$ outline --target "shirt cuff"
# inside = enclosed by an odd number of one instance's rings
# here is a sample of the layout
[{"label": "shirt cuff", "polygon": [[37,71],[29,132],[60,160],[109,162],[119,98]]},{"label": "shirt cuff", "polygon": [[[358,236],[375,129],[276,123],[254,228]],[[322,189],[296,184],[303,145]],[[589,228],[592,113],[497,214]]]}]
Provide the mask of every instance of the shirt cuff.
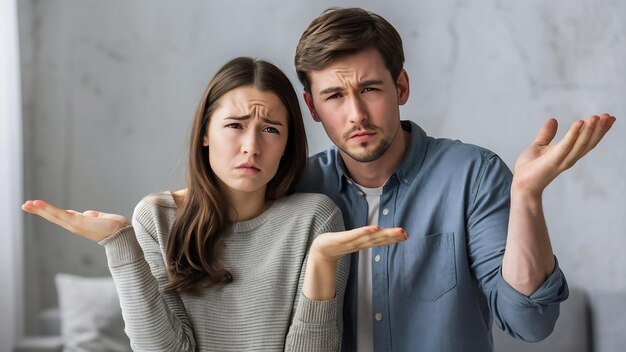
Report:
[{"label": "shirt cuff", "polygon": [[547,306],[559,303],[567,299],[569,292],[567,282],[564,275],[560,269],[557,258],[555,256],[555,268],[551,274],[531,296],[527,296],[514,289],[502,276],[502,270],[499,271],[499,279],[497,285],[497,290],[500,296],[512,304],[521,307],[526,307],[533,306],[537,308],[539,312],[544,312]]},{"label": "shirt cuff", "polygon": [[336,320],[337,301],[336,297],[330,300],[317,301],[308,299],[303,293],[301,293],[297,309],[296,310],[295,318],[300,321],[306,323],[321,324],[325,324]]},{"label": "shirt cuff", "polygon": [[109,267],[115,267],[131,263],[144,257],[142,249],[137,240],[132,226],[126,226],[118,231],[114,234],[98,242],[101,245],[105,247]]}]

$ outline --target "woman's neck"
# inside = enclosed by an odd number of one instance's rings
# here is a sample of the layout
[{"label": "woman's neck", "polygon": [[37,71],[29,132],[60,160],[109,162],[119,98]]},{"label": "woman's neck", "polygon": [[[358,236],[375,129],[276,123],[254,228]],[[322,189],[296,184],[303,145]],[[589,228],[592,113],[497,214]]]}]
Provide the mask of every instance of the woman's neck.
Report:
[{"label": "woman's neck", "polygon": [[235,192],[237,191],[226,192],[226,196],[230,206],[228,210],[228,215],[229,221],[238,222],[252,219],[258,216],[268,209],[271,204],[265,200],[265,189],[264,189],[250,193],[251,192]]}]

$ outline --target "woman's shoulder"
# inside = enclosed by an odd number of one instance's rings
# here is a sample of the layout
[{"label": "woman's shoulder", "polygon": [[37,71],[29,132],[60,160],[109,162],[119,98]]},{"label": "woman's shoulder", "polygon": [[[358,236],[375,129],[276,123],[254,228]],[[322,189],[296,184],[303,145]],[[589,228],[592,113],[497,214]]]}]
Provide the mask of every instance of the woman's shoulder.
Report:
[{"label": "woman's shoulder", "polygon": [[340,210],[335,203],[330,198],[323,194],[319,193],[295,193],[284,198],[283,203],[286,209],[293,209],[293,211],[298,212],[304,210],[309,211],[324,212],[330,214]]},{"label": "woman's shoulder", "polygon": [[141,199],[141,200],[136,206],[133,213],[133,222],[138,221],[141,225],[145,226],[149,223],[164,219],[173,218],[175,217],[177,209],[177,201],[173,191],[164,191],[163,192],[153,193],[149,194]]},{"label": "woman's shoulder", "polygon": [[144,207],[153,208],[157,207],[170,208],[175,208],[178,204],[177,195],[176,197],[175,192],[169,191],[161,191],[163,192],[152,193],[147,195],[143,197],[137,206],[140,207]]}]

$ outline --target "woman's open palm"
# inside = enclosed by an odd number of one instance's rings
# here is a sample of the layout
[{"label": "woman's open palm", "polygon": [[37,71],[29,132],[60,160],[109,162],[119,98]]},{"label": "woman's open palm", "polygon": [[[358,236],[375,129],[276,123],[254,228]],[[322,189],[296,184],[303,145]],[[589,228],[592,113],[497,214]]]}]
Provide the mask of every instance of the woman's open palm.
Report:
[{"label": "woman's open palm", "polygon": [[73,233],[94,241],[99,241],[115,233],[130,224],[128,220],[123,216],[115,214],[110,214],[91,210],[83,212],[62,209],[41,200],[29,200],[22,205],[22,209],[27,212],[37,215],[51,222],[60,226]]}]

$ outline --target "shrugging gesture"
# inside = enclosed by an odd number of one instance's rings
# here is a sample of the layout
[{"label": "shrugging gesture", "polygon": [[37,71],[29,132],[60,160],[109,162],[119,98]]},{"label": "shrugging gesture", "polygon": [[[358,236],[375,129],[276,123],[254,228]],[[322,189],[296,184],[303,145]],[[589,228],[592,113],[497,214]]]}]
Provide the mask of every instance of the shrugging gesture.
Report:
[{"label": "shrugging gesture", "polygon": [[93,241],[100,241],[112,235],[121,229],[130,225],[128,219],[121,215],[104,213],[99,211],[89,210],[81,213],[77,211],[61,209],[51,204],[41,200],[28,200],[22,205],[22,209],[27,212],[37,215],[55,224],[60,226],[73,233]]},{"label": "shrugging gesture", "polygon": [[515,289],[528,296],[532,295],[555,269],[555,261],[542,208],[542,192],[559,174],[568,169],[595,147],[612,126],[616,119],[607,113],[599,116],[593,115],[586,121],[579,120],[574,122],[562,140],[550,146],[556,134],[558,125],[556,119],[549,119],[540,130],[534,141],[517,159],[511,188],[511,204],[508,234],[502,268],[503,277]]}]

